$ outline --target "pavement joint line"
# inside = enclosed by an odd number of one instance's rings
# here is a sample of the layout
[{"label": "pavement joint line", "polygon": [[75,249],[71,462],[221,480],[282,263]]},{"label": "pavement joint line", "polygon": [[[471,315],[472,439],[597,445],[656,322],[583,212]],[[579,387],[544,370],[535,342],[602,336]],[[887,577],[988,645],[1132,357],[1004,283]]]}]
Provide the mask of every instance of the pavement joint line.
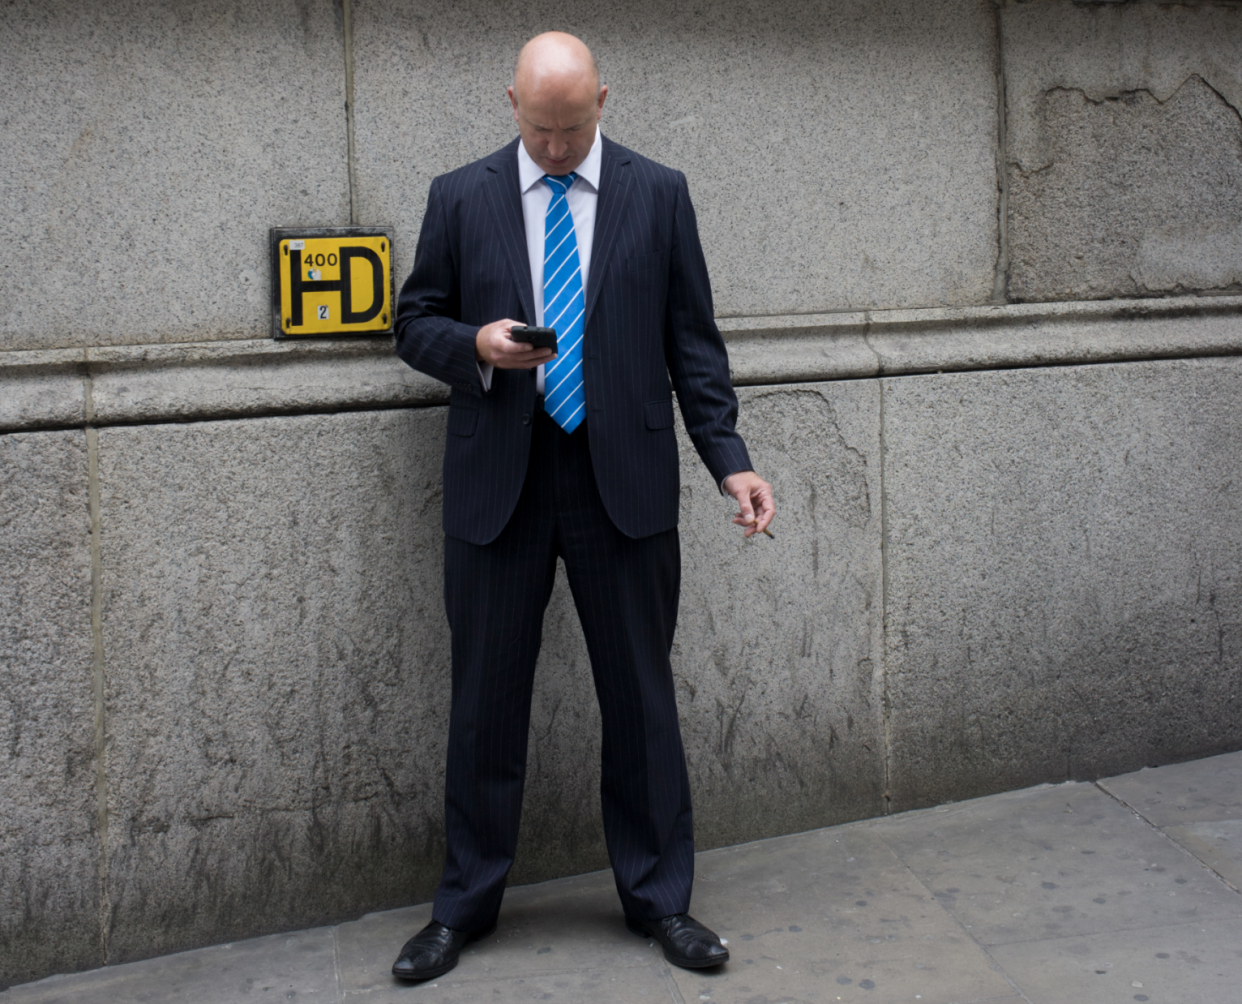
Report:
[{"label": "pavement joint line", "polygon": [[331,930],[331,936],[333,960],[333,969],[338,1001],[343,1001],[346,996],[341,973],[340,956],[340,950],[338,934],[340,925],[334,925]]},{"label": "pavement joint line", "polygon": [[664,960],[664,971],[662,974],[662,978],[668,991],[673,1004],[685,1004],[685,1000],[666,960]]},{"label": "pavement joint line", "polygon": [[1093,785],[1107,796],[1128,810],[1137,818],[1188,857],[1207,872],[1228,890],[1236,895],[1242,895],[1242,890],[1238,889],[1222,874],[1162,828],[1156,825],[1138,810],[1123,799],[1104,788],[1099,781],[1094,781]]},{"label": "pavement joint line", "polygon": [[[1218,876],[1228,886],[1236,892],[1242,893],[1242,868],[1234,864],[1214,847],[1181,826],[1169,826],[1161,829],[1169,838],[1180,845]],[[1227,872],[1219,870],[1226,867]]]},{"label": "pavement joint line", "polygon": [[[970,928],[941,902],[934,892],[914,871],[897,849],[885,839],[882,833],[877,835],[882,843],[905,870],[920,889],[924,890],[930,900],[948,919],[952,923],[957,925],[961,932],[985,957],[993,970],[999,973],[1013,989],[1018,999],[1033,1004],[1013,978],[992,955],[988,946],[979,941],[973,934]],[[977,1001],[963,1001],[956,1004],[980,1004],[984,1001],[993,1000],[1014,1000],[1014,996],[979,999]],[[888,817],[882,817],[875,822],[882,823]]]},{"label": "pavement joint line", "polygon": [[1158,923],[1144,926],[1122,927],[1106,929],[1102,928],[1088,933],[1069,934],[1046,938],[1032,938],[998,943],[991,947],[1002,948],[1027,944],[1053,944],[1088,938],[1103,934],[1122,934],[1166,930],[1175,930],[1181,928],[1200,928],[1209,923],[1216,924],[1242,921],[1242,911],[1235,915],[1215,918],[1208,920],[1199,919],[1169,924]]}]

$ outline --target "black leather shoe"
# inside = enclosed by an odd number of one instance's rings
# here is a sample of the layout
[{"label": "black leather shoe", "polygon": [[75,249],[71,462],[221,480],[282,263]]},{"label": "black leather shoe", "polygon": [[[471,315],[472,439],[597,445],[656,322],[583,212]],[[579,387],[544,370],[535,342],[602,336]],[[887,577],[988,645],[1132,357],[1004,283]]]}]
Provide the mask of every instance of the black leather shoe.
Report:
[{"label": "black leather shoe", "polygon": [[460,952],[466,945],[490,934],[496,927],[477,932],[465,932],[451,929],[433,920],[405,944],[392,968],[393,975],[404,980],[428,980],[444,974],[456,966]]},{"label": "black leather shoe", "polygon": [[729,953],[715,933],[685,913],[672,915],[656,921],[641,921],[626,917],[627,927],[632,933],[653,939],[661,944],[666,960],[680,967],[694,969],[715,967],[729,960]]}]

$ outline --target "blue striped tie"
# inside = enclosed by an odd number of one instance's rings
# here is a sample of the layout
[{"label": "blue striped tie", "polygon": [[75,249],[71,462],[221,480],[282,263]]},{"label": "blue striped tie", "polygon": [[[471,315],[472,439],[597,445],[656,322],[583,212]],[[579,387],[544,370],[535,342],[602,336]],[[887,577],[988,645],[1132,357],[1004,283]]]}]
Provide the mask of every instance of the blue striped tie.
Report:
[{"label": "blue striped tie", "polygon": [[584,328],[585,300],[574,224],[565,195],[577,176],[574,172],[566,176],[543,176],[553,193],[545,221],[544,298],[544,325],[557,330],[558,356],[545,367],[545,410],[568,433],[572,433],[583,420],[585,408],[582,343]]}]

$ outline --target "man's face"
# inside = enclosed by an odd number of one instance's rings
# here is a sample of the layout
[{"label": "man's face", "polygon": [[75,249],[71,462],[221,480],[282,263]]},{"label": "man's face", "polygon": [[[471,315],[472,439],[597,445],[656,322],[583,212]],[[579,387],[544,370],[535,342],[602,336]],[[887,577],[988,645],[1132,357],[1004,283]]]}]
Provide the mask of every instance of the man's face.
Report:
[{"label": "man's face", "polygon": [[607,93],[607,86],[597,86],[593,73],[576,77],[558,76],[518,80],[516,92],[514,85],[508,88],[514,116],[527,153],[548,175],[562,176],[574,171],[586,157],[594,142],[597,125]]}]

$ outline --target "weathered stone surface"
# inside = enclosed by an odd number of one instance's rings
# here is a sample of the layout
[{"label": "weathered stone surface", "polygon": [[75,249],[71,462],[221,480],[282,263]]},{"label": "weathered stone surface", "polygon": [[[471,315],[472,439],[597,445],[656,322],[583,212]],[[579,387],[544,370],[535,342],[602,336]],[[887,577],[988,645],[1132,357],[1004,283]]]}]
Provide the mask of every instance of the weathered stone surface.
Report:
[{"label": "weathered stone surface", "polygon": [[440,864],[443,743],[448,703],[448,640],[441,601],[439,481],[444,412],[439,409],[104,430],[100,432],[109,759],[109,891],[114,918],[109,960],[120,961],[422,899],[432,892]]},{"label": "weathered stone surface", "polygon": [[53,972],[101,964],[99,857],[95,788],[95,745],[90,538],[86,439],[81,431],[0,436],[0,911],[0,988]]},{"label": "weathered stone surface", "polygon": [[881,654],[881,597],[878,385],[872,381],[742,390],[739,425],[757,470],[771,481],[779,506],[773,537],[745,540],[731,521],[737,503],[720,495],[683,435],[682,594],[674,657],[686,748],[695,795],[696,840],[702,848],[819,826],[882,812],[883,772],[879,669]]},{"label": "weathered stone surface", "polygon": [[417,7],[396,0],[355,3],[356,199],[361,222],[383,221],[397,227],[396,270],[401,277],[409,270],[431,178],[490,152],[516,135],[504,88],[522,42],[553,25],[578,34],[594,48],[610,90],[602,125],[605,135],[687,173],[721,314],[771,314],[857,307],[980,303],[991,295],[997,248],[995,25],[991,5],[980,0],[953,0],[929,6],[894,0],[819,4],[808,0],[758,9],[738,0],[690,10],[659,3],[565,5],[554,0],[514,7],[481,2]]},{"label": "weathered stone surface", "polygon": [[[21,431],[52,427],[64,427],[83,424],[85,416],[85,385],[81,366],[65,365],[39,365],[38,361],[27,362],[27,358],[61,353],[25,352],[11,352],[0,355],[0,432]],[[13,357],[21,357],[24,364],[12,365]]]},{"label": "weathered stone surface", "polygon": [[289,223],[337,224],[349,222],[342,34],[331,4],[297,0],[169,4],[146,0],[102,0],[85,6],[68,0],[20,0],[0,10],[0,104],[4,109],[0,164],[0,257],[6,287],[0,337],[11,348],[263,336],[269,326],[267,229]]},{"label": "weathered stone surface", "polygon": [[1231,5],[1085,5],[1057,2],[1007,5],[1002,13],[1008,111],[1010,295],[1019,300],[1082,299],[1242,288],[1242,137],[1242,9]]},{"label": "weathered stone surface", "polygon": [[383,339],[279,341],[259,339],[171,346],[127,346],[91,350],[92,400],[95,418],[102,423],[155,422],[193,418],[223,418],[251,414],[302,413],[339,408],[379,408],[448,403],[448,386],[412,369],[396,356],[391,336]]},{"label": "weathered stone surface", "polygon": [[884,381],[888,684],[893,807],[903,809],[1046,781],[1091,778],[1236,747],[1241,742],[1239,670],[1242,651],[1242,544],[1236,530],[1242,515],[1242,362],[1236,359],[1201,360],[920,377]]}]

